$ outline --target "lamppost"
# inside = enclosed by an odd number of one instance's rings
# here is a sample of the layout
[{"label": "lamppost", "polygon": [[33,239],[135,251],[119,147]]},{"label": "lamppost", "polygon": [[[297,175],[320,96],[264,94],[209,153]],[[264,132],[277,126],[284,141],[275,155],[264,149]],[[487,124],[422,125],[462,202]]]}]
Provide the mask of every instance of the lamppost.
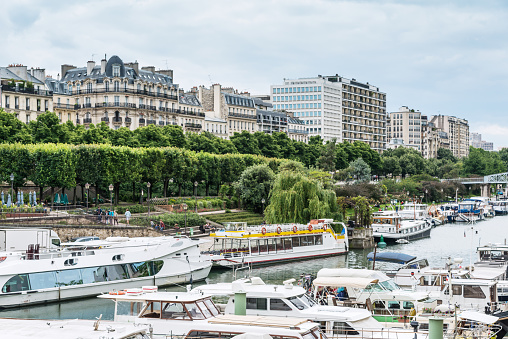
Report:
[{"label": "lamppost", "polygon": [[114,187],[111,183],[109,186],[109,187],[111,202],[111,206],[113,209],[113,191]]},{"label": "lamppost", "polygon": [[195,193],[195,211],[197,214],[197,189],[198,183],[196,180],[194,183],[195,190],[194,195]]},{"label": "lamppost", "polygon": [[89,192],[90,184],[88,183],[85,184],[85,189],[87,190],[86,195],[86,202],[87,214],[88,212],[88,200]]},{"label": "lamppost", "polygon": [[151,183],[149,182],[147,182],[147,190],[148,190],[147,194],[148,210],[148,217],[150,220],[150,191]]},{"label": "lamppost", "polygon": [[457,204],[458,202],[458,190],[460,189],[456,188],[456,198],[455,196],[456,200],[455,198]]},{"label": "lamppost", "polygon": [[262,203],[262,208],[263,222],[264,220],[264,206],[265,202],[266,202],[264,198],[263,197],[261,201]]},{"label": "lamppost", "polygon": [[[168,181],[172,184],[174,181],[174,179],[172,178]],[[171,190],[169,190],[170,195],[171,197]]]},{"label": "lamppost", "polygon": [[182,206],[185,212],[185,220],[184,229],[185,235],[187,234],[186,230],[187,224],[187,213],[188,205],[184,203],[183,206]]},{"label": "lamppost", "polygon": [[12,172],[10,176],[11,184],[11,191],[12,201],[14,201],[13,185],[14,175]]},{"label": "lamppost", "polygon": [[428,202],[428,191],[429,190],[425,189],[425,198],[427,204]]}]

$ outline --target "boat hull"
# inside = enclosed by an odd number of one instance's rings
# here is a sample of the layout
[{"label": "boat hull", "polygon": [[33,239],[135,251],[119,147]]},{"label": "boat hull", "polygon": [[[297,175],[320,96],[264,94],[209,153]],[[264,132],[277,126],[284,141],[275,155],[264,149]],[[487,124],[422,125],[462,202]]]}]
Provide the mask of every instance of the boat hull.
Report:
[{"label": "boat hull", "polygon": [[401,239],[405,239],[410,241],[415,240],[417,240],[430,237],[431,228],[430,227],[425,229],[420,232],[416,232],[408,234],[388,233],[374,233],[374,237],[376,241],[379,241],[381,236],[382,235],[385,242],[388,243],[394,243],[398,240]]}]

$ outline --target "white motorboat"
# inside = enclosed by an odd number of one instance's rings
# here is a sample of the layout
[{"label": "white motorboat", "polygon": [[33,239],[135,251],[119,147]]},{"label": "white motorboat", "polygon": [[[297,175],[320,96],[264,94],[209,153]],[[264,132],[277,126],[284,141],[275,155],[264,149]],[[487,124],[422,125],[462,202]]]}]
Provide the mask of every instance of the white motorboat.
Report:
[{"label": "white motorboat", "polygon": [[247,315],[286,317],[294,317],[308,319],[321,324],[321,328],[328,336],[333,338],[347,334],[353,338],[359,336],[370,337],[380,333],[385,333],[386,338],[400,338],[404,333],[408,338],[407,331],[398,331],[386,328],[372,317],[371,312],[364,308],[357,308],[332,305],[320,305],[307,295],[305,289],[299,286],[293,286],[294,279],[284,281],[282,285],[267,285],[258,276],[247,279],[240,279],[230,283],[222,283],[197,286],[193,291],[215,296],[228,297],[227,303],[219,306],[223,309],[225,314],[233,314],[235,310],[235,293],[241,292],[246,293],[246,311]]},{"label": "white motorboat", "polygon": [[398,213],[402,220],[417,219],[427,219],[429,216],[428,205],[415,202],[407,202],[400,206],[399,205]]},{"label": "white motorboat", "polygon": [[214,266],[225,267],[231,267],[244,264],[265,264],[343,254],[348,251],[348,243],[346,226],[342,223],[335,223],[330,219],[312,220],[308,225],[298,224],[287,224],[263,225],[250,227],[245,223],[229,223],[223,229],[211,234],[213,241],[212,248],[202,253],[210,255]]},{"label": "white motorboat", "polygon": [[327,339],[326,335],[321,331],[318,324],[299,318],[289,317],[285,318],[261,316],[237,315],[220,315],[219,310],[209,296],[200,293],[170,292],[157,292],[147,293],[139,289],[134,290],[127,290],[125,294],[106,294],[98,297],[115,301],[115,313],[114,318],[115,324],[127,323],[148,324],[152,326],[154,337],[168,338],[176,336],[180,338],[228,338],[245,333],[256,333],[262,335],[269,335],[275,338],[317,339]]},{"label": "white motorboat", "polygon": [[150,339],[150,331],[148,326],[137,326],[133,324],[115,324],[111,322],[105,322],[89,320],[50,320],[28,319],[0,319],[0,325],[2,338],[31,339],[37,338],[38,339],[72,338],[81,339]]},{"label": "white motorboat", "polygon": [[395,242],[400,239],[404,239],[409,241],[429,237],[431,232],[432,226],[427,220],[420,219],[406,220],[401,220],[401,217],[394,211],[384,211],[380,212],[373,213],[373,219],[372,226],[374,239],[379,240],[382,235],[385,242]]},{"label": "white motorboat", "polygon": [[208,275],[212,266],[209,256],[200,255],[199,245],[200,241],[182,237],[163,237],[141,238],[112,237],[105,240],[62,244],[62,250],[38,252],[34,247],[28,253],[14,252],[0,252],[0,307],[11,307],[92,296],[114,289],[122,290],[126,288],[140,287],[144,285],[169,285],[205,279]]},{"label": "white motorboat", "polygon": [[496,215],[503,215],[508,214],[508,200],[492,200],[488,202],[490,203],[489,204],[493,206],[494,211]]}]

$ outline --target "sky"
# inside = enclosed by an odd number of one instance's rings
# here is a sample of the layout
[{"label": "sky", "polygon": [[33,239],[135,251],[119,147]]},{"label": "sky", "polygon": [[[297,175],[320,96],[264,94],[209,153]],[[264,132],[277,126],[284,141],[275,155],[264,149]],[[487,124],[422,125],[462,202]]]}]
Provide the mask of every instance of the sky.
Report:
[{"label": "sky", "polygon": [[63,1],[57,0],[2,1],[0,40],[0,65],[19,64],[46,69],[46,73],[56,78],[63,63],[83,67],[89,59],[98,62],[105,56],[117,55],[125,62],[138,61],[140,65],[174,70],[174,82],[186,90],[196,86],[216,83],[254,94],[269,94],[270,85],[282,84],[283,79],[337,74],[375,85],[387,94],[387,111],[392,113],[404,105],[428,115],[452,115],[469,120],[470,132],[480,132],[485,140],[494,142],[494,147],[508,147],[508,117],[503,97],[508,91],[508,2],[502,0],[456,1],[429,0],[357,1],[323,0],[261,0],[249,1],[227,0],[190,0],[186,1],[138,0]]}]

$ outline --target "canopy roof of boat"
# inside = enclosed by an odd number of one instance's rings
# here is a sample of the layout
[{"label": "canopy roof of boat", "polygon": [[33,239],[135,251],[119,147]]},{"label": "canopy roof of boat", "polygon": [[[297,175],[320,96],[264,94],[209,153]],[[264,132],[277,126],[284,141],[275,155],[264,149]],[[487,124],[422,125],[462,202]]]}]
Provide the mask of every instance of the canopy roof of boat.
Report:
[{"label": "canopy roof of boat", "polygon": [[[379,252],[381,253],[376,253],[376,261],[387,262],[397,263],[401,264],[405,264],[417,258],[414,256],[402,253],[392,252]],[[370,252],[367,256],[368,261],[373,261],[374,256],[374,252]]]},{"label": "canopy roof of boat", "polygon": [[497,320],[498,322],[499,318],[495,316],[488,315],[486,314],[473,311],[465,311],[459,314],[460,319],[461,318],[475,321],[487,324],[494,324]]},{"label": "canopy roof of boat", "polygon": [[305,289],[299,286],[287,285],[288,286],[280,285],[275,285],[255,284],[245,281],[236,281],[232,283],[220,283],[200,286],[195,288],[193,291],[202,292],[208,295],[232,295],[237,291],[241,291],[246,292],[249,297],[270,297],[287,298],[301,295],[305,293]]},{"label": "canopy roof of boat", "polygon": [[209,319],[208,323],[218,324],[239,325],[260,326],[267,327],[290,328],[295,328],[308,323],[308,326],[302,326],[308,329],[317,326],[317,324],[309,322],[307,319],[290,317],[277,317],[261,316],[241,315],[243,316],[235,315],[222,315]]},{"label": "canopy roof of boat", "polygon": [[317,277],[313,282],[314,285],[318,287],[320,286],[333,287],[343,287],[362,288],[366,288],[370,284],[374,284],[380,281],[377,279],[367,278],[351,277]]},{"label": "canopy roof of boat", "polygon": [[116,292],[112,292],[113,294],[102,294],[97,297],[107,299],[112,299],[118,301],[129,301],[134,302],[141,301],[152,301],[175,302],[179,302],[183,303],[188,302],[194,302],[202,299],[209,298],[209,296],[202,293],[171,292],[164,292],[142,293],[136,295],[132,294],[115,294]]},{"label": "canopy roof of boat", "polygon": [[339,277],[343,278],[347,277],[356,278],[368,278],[372,280],[376,279],[380,281],[386,281],[391,279],[387,275],[382,272],[373,270],[363,269],[338,268],[337,268],[324,268],[319,270],[317,274],[317,278],[334,277]]}]

